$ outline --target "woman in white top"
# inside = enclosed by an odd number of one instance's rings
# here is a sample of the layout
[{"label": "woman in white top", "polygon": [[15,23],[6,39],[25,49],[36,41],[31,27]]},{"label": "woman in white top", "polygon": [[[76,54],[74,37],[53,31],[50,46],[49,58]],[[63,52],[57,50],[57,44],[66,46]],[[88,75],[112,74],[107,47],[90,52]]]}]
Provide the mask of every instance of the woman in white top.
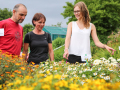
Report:
[{"label": "woman in white top", "polygon": [[78,63],[83,63],[87,62],[85,60],[86,56],[89,60],[91,58],[90,41],[90,33],[92,37],[96,46],[101,48],[105,48],[106,49],[111,53],[111,50],[113,55],[114,53],[114,49],[106,45],[101,43],[98,38],[97,36],[96,29],[94,24],[90,23],[90,19],[89,14],[87,7],[84,2],[77,2],[79,3],[75,4],[74,9],[74,14],[77,19],[77,21],[70,22],[68,25],[66,37],[65,42],[65,48],[64,52],[63,57],[64,58],[68,60],[68,62],[73,63],[80,62]]}]

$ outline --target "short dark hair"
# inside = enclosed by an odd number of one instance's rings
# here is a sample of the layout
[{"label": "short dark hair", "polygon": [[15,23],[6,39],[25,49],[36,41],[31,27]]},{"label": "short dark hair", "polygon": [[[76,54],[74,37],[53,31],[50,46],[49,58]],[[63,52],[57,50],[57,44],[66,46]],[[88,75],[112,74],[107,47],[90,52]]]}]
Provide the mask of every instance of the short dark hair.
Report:
[{"label": "short dark hair", "polygon": [[32,23],[34,27],[35,25],[33,22],[34,21],[38,21],[42,18],[44,18],[45,22],[46,21],[46,17],[41,13],[36,13],[33,18],[32,21]]},{"label": "short dark hair", "polygon": [[25,5],[20,3],[18,4],[16,4],[13,9],[14,10],[16,10],[17,11],[20,6],[23,6],[27,9]]}]

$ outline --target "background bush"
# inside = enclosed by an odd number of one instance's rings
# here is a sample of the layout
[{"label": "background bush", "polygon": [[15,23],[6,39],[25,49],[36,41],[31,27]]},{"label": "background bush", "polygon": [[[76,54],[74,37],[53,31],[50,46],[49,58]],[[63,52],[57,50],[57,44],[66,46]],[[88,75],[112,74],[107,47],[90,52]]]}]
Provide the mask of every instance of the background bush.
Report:
[{"label": "background bush", "polygon": [[54,39],[52,43],[53,49],[58,48],[60,46],[65,44],[65,38],[58,37],[57,39],[56,37],[55,41]]}]

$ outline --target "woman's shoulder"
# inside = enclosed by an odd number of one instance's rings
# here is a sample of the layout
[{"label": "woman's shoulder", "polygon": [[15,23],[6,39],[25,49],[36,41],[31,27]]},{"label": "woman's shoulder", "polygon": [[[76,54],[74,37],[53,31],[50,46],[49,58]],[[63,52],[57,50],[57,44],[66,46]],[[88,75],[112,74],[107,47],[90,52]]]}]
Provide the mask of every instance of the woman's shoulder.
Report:
[{"label": "woman's shoulder", "polygon": [[77,21],[72,21],[68,23],[68,26],[73,26],[71,25]]},{"label": "woman's shoulder", "polygon": [[28,36],[31,35],[32,31],[31,31],[25,34],[27,35],[24,36]]},{"label": "woman's shoulder", "polygon": [[95,27],[95,25],[94,24],[90,22],[91,27]]}]

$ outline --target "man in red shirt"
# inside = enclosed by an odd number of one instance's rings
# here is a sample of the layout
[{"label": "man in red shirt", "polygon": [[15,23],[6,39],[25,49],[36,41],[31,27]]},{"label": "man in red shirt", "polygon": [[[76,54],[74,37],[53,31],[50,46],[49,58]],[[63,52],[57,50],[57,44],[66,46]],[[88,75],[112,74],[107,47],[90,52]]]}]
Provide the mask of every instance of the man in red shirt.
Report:
[{"label": "man in red shirt", "polygon": [[23,29],[21,25],[19,25],[20,22],[21,24],[24,20],[27,14],[27,9],[25,5],[21,4],[18,4],[14,6],[13,10],[13,14],[11,18],[4,20],[0,21],[0,51],[1,49],[3,53],[6,52],[10,53],[8,54],[16,55],[20,55],[22,45],[23,39]]}]

